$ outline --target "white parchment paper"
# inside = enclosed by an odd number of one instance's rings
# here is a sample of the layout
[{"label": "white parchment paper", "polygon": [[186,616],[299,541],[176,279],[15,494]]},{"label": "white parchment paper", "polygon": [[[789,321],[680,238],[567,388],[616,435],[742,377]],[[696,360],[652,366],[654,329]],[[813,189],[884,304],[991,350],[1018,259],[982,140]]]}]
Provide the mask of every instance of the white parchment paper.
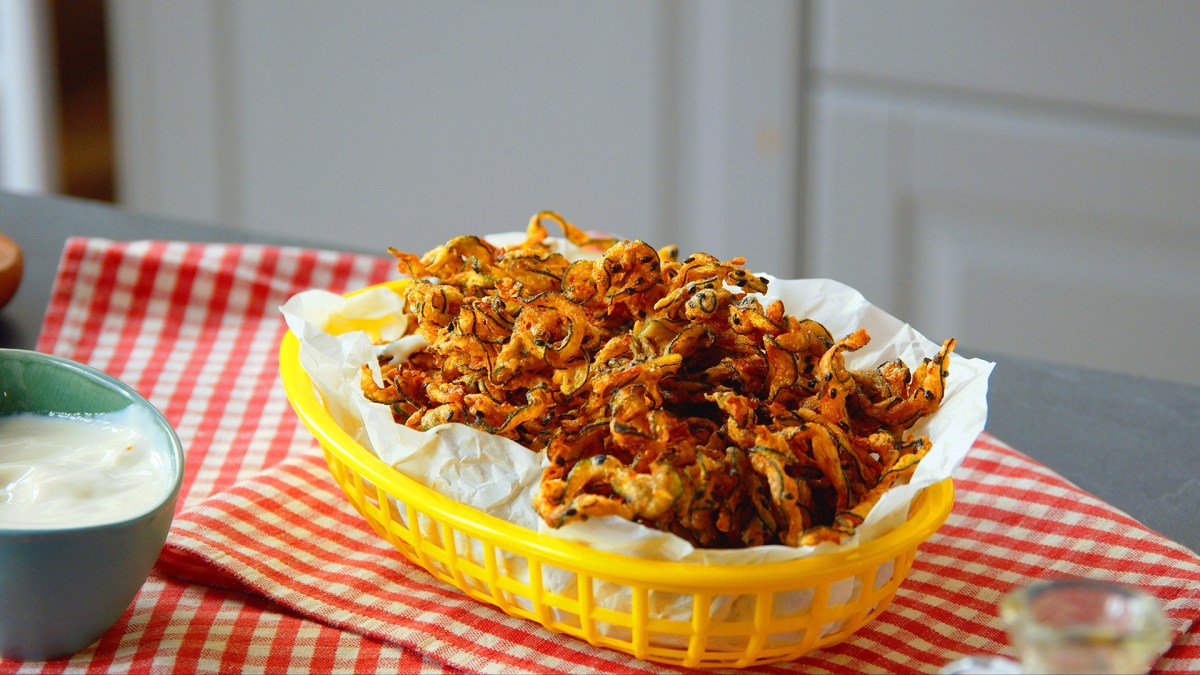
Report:
[{"label": "white parchment paper", "polygon": [[[379,352],[388,351],[403,356],[425,345],[419,336],[400,337],[407,325],[400,297],[383,287],[348,297],[315,289],[297,294],[280,308],[289,327],[300,340],[300,363],[322,395],[334,419],[362,445],[407,476],[448,497],[518,525],[622,554],[692,562],[731,563],[787,560],[869,541],[905,520],[909,503],[919,490],[950,476],[970,449],[988,417],[988,380],[993,364],[952,354],[942,407],[911,430],[929,436],[932,446],[907,485],[897,485],[876,504],[852,540],[807,548],[768,546],[736,550],[697,549],[678,537],[612,516],[573,523],[559,528],[548,527],[534,511],[532,502],[546,457],[509,440],[458,424],[446,424],[430,431],[415,431],[393,421],[390,409],[367,400],[360,394],[360,365],[369,364],[382,384],[376,363]],[[784,280],[765,274],[769,282],[762,306],[781,298],[788,314],[820,321],[837,339],[864,327],[872,339],[862,350],[846,353],[847,369],[873,368],[886,360],[898,357],[914,369],[924,358],[934,356],[941,346],[877,307],[852,288],[829,279]],[[559,251],[572,258],[586,255],[561,239],[551,239]],[[506,233],[487,237],[496,244],[522,240],[523,233]],[[371,334],[378,335],[385,345],[373,344]]]},{"label": "white parchment paper", "polygon": [[[377,383],[382,384],[376,357],[385,352],[402,358],[425,345],[419,336],[403,336],[408,322],[398,295],[378,287],[348,298],[320,290],[305,291],[291,298],[281,309],[289,328],[299,338],[301,365],[312,380],[335,421],[362,445],[400,472],[443,495],[524,528],[627,556],[705,564],[759,563],[792,560],[863,544],[904,523],[912,500],[922,488],[951,476],[983,429],[987,414],[987,381],[994,364],[952,354],[941,408],[912,428],[912,433],[928,435],[933,445],[908,484],[895,486],[880,500],[850,540],[813,547],[763,546],[737,550],[697,549],[679,537],[611,516],[550,529],[531,506],[546,458],[509,440],[457,424],[443,425],[422,433],[393,422],[390,408],[368,401],[360,391],[361,365],[370,365]],[[868,302],[860,293],[841,283],[827,279],[785,280],[765,275],[770,283],[762,305],[781,298],[788,314],[819,320],[837,339],[865,327],[872,340],[865,348],[845,354],[848,368],[871,368],[897,356],[913,368],[938,352],[940,345]],[[651,618],[690,622],[693,602],[689,595],[652,591],[648,599]],[[710,606],[712,621],[748,621],[754,612],[754,595],[718,597]],[[597,606],[629,613],[633,600],[629,587],[596,580],[592,598]],[[801,588],[774,594],[773,615],[779,618],[807,613],[813,590]],[[573,598],[578,592],[573,573],[545,566],[542,582],[547,590]],[[832,606],[859,597],[861,580],[851,576],[831,583],[828,602]],[[529,572],[524,557],[502,555],[503,574],[528,584]],[[572,259],[589,255],[566,242],[551,238],[554,249]],[[710,638],[706,648],[741,650],[739,638]],[[464,538],[455,542],[458,551],[480,560],[479,542]],[[892,578],[893,561],[887,559],[873,573],[878,586]],[[653,644],[672,646],[686,645],[686,637],[666,634],[653,637]],[[442,531],[433,522],[417,524],[426,538],[438,543]],[[521,232],[486,237],[501,246],[522,241]],[[602,632],[617,639],[628,639],[628,629],[608,625]],[[766,646],[789,643],[795,636],[771,635]],[[511,595],[509,602],[531,609],[527,599]],[[823,634],[840,629],[840,620],[824,626]],[[578,622],[575,618],[555,610],[556,620]]]},{"label": "white parchment paper", "polygon": [[[400,472],[446,496],[517,525],[612,552],[642,557],[702,563],[738,563],[788,560],[864,543],[903,523],[909,505],[920,489],[950,476],[984,427],[987,413],[987,381],[994,363],[952,355],[941,409],[915,426],[911,432],[929,436],[933,445],[908,484],[895,486],[881,499],[850,541],[813,547],[764,546],[738,550],[696,549],[683,539],[614,516],[573,523],[558,529],[547,527],[531,506],[546,457],[511,441],[458,424],[443,425],[425,433],[394,423],[389,408],[366,400],[360,392],[360,366],[368,364],[381,384],[376,358],[383,350],[402,355],[424,346],[418,335],[401,338],[407,323],[400,298],[388,289],[376,289],[348,298],[320,290],[305,291],[291,298],[281,309],[290,329],[299,338],[301,363],[319,391],[337,423],[363,445]],[[842,283],[825,279],[787,280],[765,275],[770,283],[762,305],[781,298],[788,314],[819,320],[837,339],[863,327],[872,339],[865,348],[845,354],[848,368],[870,368],[897,356],[915,369],[923,358],[935,356],[940,346],[910,326],[869,303],[860,293]],[[568,243],[554,239],[560,251],[572,258],[584,255]],[[520,241],[524,235],[509,233],[487,237],[495,243]],[[375,345],[368,333],[377,334],[386,344]]]}]

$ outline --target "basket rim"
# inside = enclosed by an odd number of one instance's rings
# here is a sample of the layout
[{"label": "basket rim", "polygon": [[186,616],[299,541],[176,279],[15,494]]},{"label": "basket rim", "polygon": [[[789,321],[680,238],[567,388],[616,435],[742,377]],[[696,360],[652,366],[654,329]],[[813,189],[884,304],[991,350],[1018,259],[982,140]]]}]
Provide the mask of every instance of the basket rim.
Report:
[{"label": "basket rim", "polygon": [[[745,584],[749,577],[757,588],[798,588],[853,575],[917,547],[938,529],[948,517],[953,504],[953,480],[949,478],[924,488],[914,501],[907,521],[876,539],[848,549],[793,560],[756,563],[710,564],[644,558],[603,551],[575,542],[532,531],[453,500],[425,486],[382,461],[340,427],[326,409],[300,361],[299,338],[288,329],[279,346],[280,375],[290,405],[326,451],[338,457],[368,481],[395,498],[484,541],[492,541],[506,550],[539,559],[553,566],[640,586],[673,587],[690,591],[727,588]],[[395,290],[408,282],[406,278],[369,286],[344,294],[348,297],[379,288]]]}]

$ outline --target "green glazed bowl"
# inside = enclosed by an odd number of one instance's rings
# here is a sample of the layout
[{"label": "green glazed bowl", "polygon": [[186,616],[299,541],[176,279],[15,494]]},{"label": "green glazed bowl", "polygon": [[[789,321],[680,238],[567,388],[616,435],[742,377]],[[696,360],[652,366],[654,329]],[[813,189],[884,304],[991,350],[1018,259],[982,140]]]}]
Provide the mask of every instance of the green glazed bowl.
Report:
[{"label": "green glazed bowl", "polygon": [[167,495],[149,511],[124,520],[74,528],[36,529],[12,529],[0,522],[0,659],[45,660],[70,656],[96,641],[118,621],[146,580],[163,547],[174,513],[183,475],[184,453],[177,434],[159,411],[127,385],[91,367],[58,357],[32,351],[0,349],[0,416],[24,413],[108,413],[138,405],[148,411],[161,438],[161,452],[169,471]]}]

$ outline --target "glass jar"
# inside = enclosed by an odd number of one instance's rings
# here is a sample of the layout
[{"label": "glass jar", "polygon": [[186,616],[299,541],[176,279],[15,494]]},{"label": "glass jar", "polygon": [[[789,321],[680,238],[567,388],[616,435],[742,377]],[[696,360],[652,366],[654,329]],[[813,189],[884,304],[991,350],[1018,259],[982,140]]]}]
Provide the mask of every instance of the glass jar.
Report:
[{"label": "glass jar", "polygon": [[1000,614],[1006,626],[1024,673],[1146,673],[1165,647],[1170,631],[1155,599],[1134,589],[1085,579],[1039,581],[1010,593],[1001,603]]}]

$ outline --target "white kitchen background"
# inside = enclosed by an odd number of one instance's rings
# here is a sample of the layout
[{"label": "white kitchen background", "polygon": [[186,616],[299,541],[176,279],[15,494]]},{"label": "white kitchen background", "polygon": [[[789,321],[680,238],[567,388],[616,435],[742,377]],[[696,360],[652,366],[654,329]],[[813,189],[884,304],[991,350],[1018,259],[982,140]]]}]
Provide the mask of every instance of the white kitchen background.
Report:
[{"label": "white kitchen background", "polygon": [[383,253],[387,245],[421,252],[455,234],[519,230],[538,209],[556,209],[579,225],[728,257],[744,254],[753,268],[783,276],[827,276],[846,282],[935,340],[957,335],[962,347],[1200,384],[1200,1],[904,2],[680,0],[601,2],[441,2],[261,0],[250,2],[163,2],[109,0],[120,203],[136,209]]}]

